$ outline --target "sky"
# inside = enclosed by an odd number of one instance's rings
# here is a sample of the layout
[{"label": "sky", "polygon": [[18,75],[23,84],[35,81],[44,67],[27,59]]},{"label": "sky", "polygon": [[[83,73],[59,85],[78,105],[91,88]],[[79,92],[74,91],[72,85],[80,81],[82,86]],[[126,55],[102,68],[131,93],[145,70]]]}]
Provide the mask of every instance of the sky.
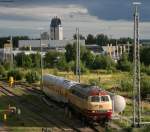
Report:
[{"label": "sky", "polygon": [[[49,28],[51,20],[54,16],[60,17],[62,21],[62,25],[64,29],[64,37],[67,39],[73,38],[72,37],[75,32],[76,27],[80,27],[80,33],[86,36],[90,33],[95,35],[99,33],[105,34],[112,38],[129,37],[133,37],[133,6],[132,4],[133,0],[13,0],[13,2],[0,2],[0,36],[19,35],[29,35],[31,38],[38,37],[40,33],[39,29],[43,28],[43,32],[45,31],[49,32]],[[141,4],[139,8],[140,14],[140,39],[150,39],[150,0],[140,0]],[[8,1],[4,0],[2,1]]]}]

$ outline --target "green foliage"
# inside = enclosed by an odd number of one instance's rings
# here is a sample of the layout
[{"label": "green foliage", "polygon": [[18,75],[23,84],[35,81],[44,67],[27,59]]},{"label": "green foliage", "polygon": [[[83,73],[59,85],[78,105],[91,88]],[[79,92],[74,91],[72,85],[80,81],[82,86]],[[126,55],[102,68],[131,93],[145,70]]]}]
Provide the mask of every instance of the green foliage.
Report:
[{"label": "green foliage", "polygon": [[18,67],[22,67],[23,65],[23,60],[25,56],[25,54],[23,53],[18,53],[15,57],[16,63]]},{"label": "green foliage", "polygon": [[88,34],[87,38],[86,39],[86,44],[95,44],[96,43],[96,39],[92,34]]},{"label": "green foliage", "polygon": [[132,44],[133,43],[133,39],[132,39],[128,37],[126,38],[120,38],[118,41],[119,44],[128,44],[126,43]]},{"label": "green foliage", "polygon": [[93,63],[95,58],[95,55],[93,54],[88,50],[84,52],[82,58],[81,59],[83,63],[84,63],[87,68],[92,68]]},{"label": "green foliage", "polygon": [[[141,95],[142,99],[146,98],[149,93],[150,95],[150,84],[149,77],[145,76],[144,75],[141,79]],[[121,80],[120,83],[120,90],[126,92],[131,92],[133,89],[133,81],[130,79],[126,79],[128,78]]]},{"label": "green foliage", "polygon": [[141,49],[140,57],[141,61],[141,63],[144,63],[144,65],[147,65],[145,66],[150,65],[150,47],[145,47]]},{"label": "green foliage", "polygon": [[71,60],[75,60],[76,56],[76,50],[75,45],[68,44],[65,48],[66,50],[65,55],[67,63],[68,62],[73,61]]},{"label": "green foliage", "polygon": [[31,55],[26,55],[25,57],[24,55],[23,62],[23,67],[26,68],[31,68],[32,66],[32,60],[30,56]]},{"label": "green foliage", "polygon": [[15,60],[18,67],[31,68],[32,66],[32,60],[30,55],[25,55],[24,53],[20,53],[16,55]]},{"label": "green foliage", "polygon": [[97,55],[95,58],[92,68],[95,69],[108,69],[106,70],[110,69],[114,69],[113,68],[115,69],[115,63],[109,56],[101,55]]},{"label": "green foliage", "polygon": [[[79,36],[80,40],[85,40],[85,38],[81,33]],[[77,35],[75,33],[73,36],[74,41],[75,40],[77,39]]]},{"label": "green foliage", "polygon": [[38,79],[40,78],[37,72],[33,71],[29,72],[26,74],[26,81],[29,83],[34,83],[40,80]]},{"label": "green foliage", "polygon": [[24,76],[22,72],[19,70],[10,70],[9,72],[8,70],[7,76],[8,80],[10,76],[11,78],[11,76],[14,77],[15,80],[22,80]]},{"label": "green foliage", "polygon": [[150,75],[150,65],[148,66],[143,65],[145,64],[141,64],[141,72],[146,73],[148,75]]},{"label": "green foliage", "polygon": [[128,79],[123,79],[125,80],[121,80],[120,83],[121,89],[119,90],[126,92],[131,92],[133,88],[133,82],[132,81]]},{"label": "green foliage", "polygon": [[100,80],[96,79],[89,79],[89,84],[92,85],[96,86],[100,86]]},{"label": "green foliage", "polygon": [[[66,61],[68,62],[76,60],[76,43],[72,44],[74,45],[69,44],[65,47],[66,51],[65,53]],[[82,58],[84,54],[86,51],[86,50],[85,46],[82,46],[81,44],[80,49],[80,57]]]},{"label": "green foliage", "polygon": [[141,94],[142,98],[146,98],[149,93],[150,96],[150,81],[148,77],[143,77],[141,81]]},{"label": "green foliage", "polygon": [[38,53],[36,54],[30,54],[31,59],[32,61],[32,65],[31,66],[35,68],[40,68],[41,64],[40,66],[41,59],[41,55]]},{"label": "green foliage", "polygon": [[[18,41],[21,40],[26,40],[30,39],[26,36],[14,36],[12,37],[13,43],[13,47],[18,47]],[[10,36],[6,37],[1,37],[0,40],[0,48],[3,48],[5,43],[9,43],[10,37]]]},{"label": "green foliage", "polygon": [[10,70],[11,69],[10,62],[6,61],[1,64],[4,66],[5,70]]},{"label": "green foliage", "polygon": [[[80,61],[80,70],[81,74],[85,74],[89,72],[85,65]],[[75,75],[76,73],[76,63],[73,61],[72,60],[69,64],[71,68],[71,69],[74,73]]]},{"label": "green foliage", "polygon": [[107,36],[107,35],[102,34],[98,34],[96,38],[97,44],[101,46],[106,46],[108,44],[109,40]]},{"label": "green foliage", "polygon": [[64,56],[62,56],[59,60],[57,64],[56,62],[56,66],[59,70],[64,71],[71,71],[71,68],[69,64],[68,66],[68,63],[66,61]]},{"label": "green foliage", "polygon": [[131,71],[132,69],[132,64],[128,59],[128,55],[124,53],[121,58],[118,62],[117,68],[120,70],[125,71]]},{"label": "green foliage", "polygon": [[2,77],[6,77],[6,73],[5,69],[1,64],[0,67],[0,76]]},{"label": "green foliage", "polygon": [[56,63],[60,62],[58,61],[62,59],[62,56],[64,59],[64,54],[59,52],[53,51],[49,51],[51,52],[47,52],[45,55],[44,62],[45,62],[45,66],[48,68],[52,68],[58,64]]}]

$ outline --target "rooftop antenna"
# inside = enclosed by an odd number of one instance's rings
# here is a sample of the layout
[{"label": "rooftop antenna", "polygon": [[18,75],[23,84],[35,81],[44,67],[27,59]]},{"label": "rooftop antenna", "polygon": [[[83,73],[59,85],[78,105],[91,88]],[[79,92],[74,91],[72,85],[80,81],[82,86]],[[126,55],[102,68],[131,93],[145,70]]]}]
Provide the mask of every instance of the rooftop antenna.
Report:
[{"label": "rooftop antenna", "polygon": [[141,81],[140,74],[140,52],[139,35],[139,13],[138,8],[141,3],[139,2],[133,2],[134,10],[134,56],[133,54],[134,60],[133,58],[134,65],[133,72],[134,70],[133,79],[133,127],[140,127],[141,119],[141,97],[140,92],[141,94],[140,87],[141,87],[140,84],[140,79]]}]

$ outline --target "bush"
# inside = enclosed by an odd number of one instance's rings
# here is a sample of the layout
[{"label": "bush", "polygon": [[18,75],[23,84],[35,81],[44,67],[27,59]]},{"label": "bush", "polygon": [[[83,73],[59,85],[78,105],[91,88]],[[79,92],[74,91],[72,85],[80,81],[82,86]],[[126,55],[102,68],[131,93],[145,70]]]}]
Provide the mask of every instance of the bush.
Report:
[{"label": "bush", "polygon": [[128,90],[128,92],[131,91],[132,91],[133,87],[133,82],[129,80],[121,80],[121,84],[120,82],[121,87],[121,91],[127,92]]},{"label": "bush", "polygon": [[5,68],[5,70],[10,70],[10,62],[4,62],[3,65]]},{"label": "bush", "polygon": [[8,80],[10,76],[11,78],[11,76],[14,77],[15,80],[22,80],[24,76],[22,72],[19,70],[12,70],[8,72],[7,75]]},{"label": "bush", "polygon": [[123,54],[121,58],[118,62],[117,68],[120,70],[125,71],[131,71],[132,69],[132,63],[129,61],[128,56],[127,54]]},{"label": "bush", "polygon": [[149,78],[145,77],[143,77],[141,81],[141,95],[142,99],[147,97],[148,93],[150,96],[150,83]]},{"label": "bush", "polygon": [[0,67],[0,76],[2,77],[6,77],[6,73],[5,69],[1,64]]},{"label": "bush", "polygon": [[96,79],[90,79],[89,82],[90,85],[99,86],[100,86],[100,80]]},{"label": "bush", "polygon": [[150,75],[150,66],[146,66],[143,64],[141,64],[141,72],[143,72],[147,74],[148,75]]},{"label": "bush", "polygon": [[29,83],[34,83],[38,81],[39,81],[40,78],[37,72],[33,71],[29,72],[26,74],[26,81]]},{"label": "bush", "polygon": [[107,70],[111,69],[115,69],[115,63],[109,56],[101,55],[97,55],[95,58],[92,68],[95,69],[107,69]]},{"label": "bush", "polygon": [[[80,63],[80,70],[81,74],[85,74],[89,72],[89,71],[86,67],[81,61]],[[70,62],[71,69],[74,73],[75,75],[76,73],[76,63],[73,61]]]}]

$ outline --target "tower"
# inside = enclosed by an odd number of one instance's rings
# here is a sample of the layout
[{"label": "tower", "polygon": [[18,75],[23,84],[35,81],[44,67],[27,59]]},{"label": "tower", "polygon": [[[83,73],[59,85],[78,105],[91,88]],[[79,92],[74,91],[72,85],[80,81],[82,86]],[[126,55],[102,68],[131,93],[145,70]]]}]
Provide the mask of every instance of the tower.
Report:
[{"label": "tower", "polygon": [[51,40],[63,40],[63,27],[62,27],[60,18],[55,17],[53,18],[52,18],[50,26],[50,36]]},{"label": "tower", "polygon": [[141,105],[140,88],[140,52],[139,35],[139,17],[138,6],[141,4],[137,2],[135,2],[133,3],[134,7],[134,67],[133,71],[134,69],[133,82],[133,126],[136,127],[138,126],[139,128],[141,121]]}]

